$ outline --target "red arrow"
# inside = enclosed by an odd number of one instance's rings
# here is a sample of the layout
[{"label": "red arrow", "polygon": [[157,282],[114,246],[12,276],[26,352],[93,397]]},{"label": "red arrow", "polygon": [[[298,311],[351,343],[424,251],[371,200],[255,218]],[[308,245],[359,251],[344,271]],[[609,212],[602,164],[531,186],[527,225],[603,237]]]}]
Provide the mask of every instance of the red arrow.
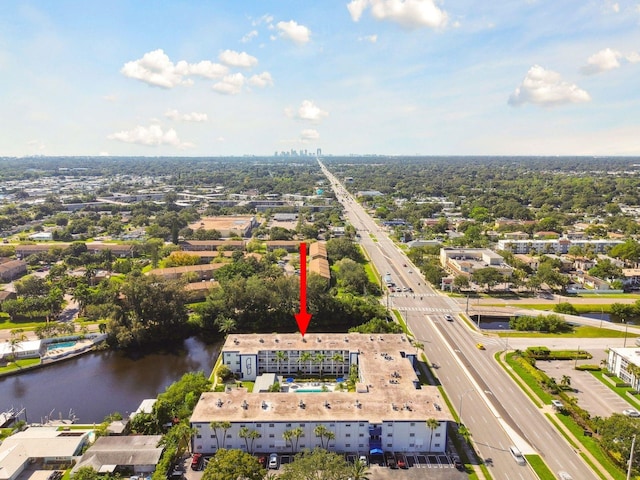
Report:
[{"label": "red arrow", "polygon": [[303,337],[304,337],[311,319],[312,315],[307,312],[306,285],[306,243],[300,243],[299,249],[300,255],[300,311],[294,315],[300,331]]}]

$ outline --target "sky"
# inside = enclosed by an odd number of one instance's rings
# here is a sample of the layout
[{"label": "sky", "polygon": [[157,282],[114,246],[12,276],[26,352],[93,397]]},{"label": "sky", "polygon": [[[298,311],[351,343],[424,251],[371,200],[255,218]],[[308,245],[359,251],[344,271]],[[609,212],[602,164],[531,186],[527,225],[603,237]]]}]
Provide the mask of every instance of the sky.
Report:
[{"label": "sky", "polygon": [[640,0],[333,0],[311,1],[290,0],[230,1],[202,0],[3,0],[0,15],[0,156],[60,155],[81,156],[221,156],[266,155],[292,150],[335,155],[640,155]]}]

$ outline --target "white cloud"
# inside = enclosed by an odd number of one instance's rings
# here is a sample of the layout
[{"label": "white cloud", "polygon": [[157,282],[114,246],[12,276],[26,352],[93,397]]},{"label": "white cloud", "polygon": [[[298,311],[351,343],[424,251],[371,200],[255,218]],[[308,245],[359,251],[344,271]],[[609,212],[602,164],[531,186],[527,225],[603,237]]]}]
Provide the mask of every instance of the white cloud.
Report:
[{"label": "white cloud", "polygon": [[607,12],[619,13],[620,9],[619,3],[611,1],[612,0],[605,0],[604,5],[604,11]]},{"label": "white cloud", "polygon": [[320,136],[316,129],[304,129],[300,134],[300,139],[304,142],[306,142],[312,140],[317,140]]},{"label": "white cloud", "polygon": [[281,21],[277,23],[277,28],[279,31],[281,36],[292,41],[297,44],[300,45],[307,43],[310,41],[311,32],[310,29],[303,25],[301,25],[296,22],[292,20],[288,22]]},{"label": "white cloud", "polygon": [[241,73],[237,73],[235,74],[227,75],[219,82],[213,85],[213,89],[219,93],[227,95],[235,95],[241,92],[245,82],[245,76]]},{"label": "white cloud", "polygon": [[354,22],[358,22],[367,6],[368,6],[369,0],[352,0],[348,5],[347,3],[347,8],[349,11],[351,17]]},{"label": "white cloud", "polygon": [[98,155],[98,156],[102,157],[106,157],[110,156],[109,152],[105,151],[100,151]]},{"label": "white cloud", "polygon": [[254,38],[258,36],[258,31],[256,30],[252,30],[246,34],[241,38],[241,42],[244,43],[248,43]]},{"label": "white cloud", "polygon": [[131,143],[149,146],[155,146],[168,145],[182,148],[191,146],[191,144],[181,142],[175,130],[171,128],[164,132],[159,125],[150,125],[149,127],[137,126],[131,130],[118,132],[108,135],[107,139],[114,140],[118,140],[127,143]]},{"label": "white cloud", "polygon": [[224,64],[228,66],[235,67],[252,68],[250,67],[256,66],[258,62],[257,58],[250,55],[245,52],[239,52],[231,50],[224,50],[219,56],[219,60]]},{"label": "white cloud", "polygon": [[118,98],[116,94],[111,94],[103,96],[103,99],[108,102],[113,102],[117,101]]},{"label": "white cloud", "polygon": [[184,114],[179,113],[178,110],[170,109],[165,112],[164,116],[173,120],[179,121],[194,122],[206,122],[208,119],[208,114],[204,113],[193,112]]},{"label": "white cloud", "polygon": [[161,48],[144,54],[142,58],[125,63],[120,72],[127,77],[136,79],[144,82],[148,84],[165,88],[172,88],[179,85],[189,85],[193,83],[187,76],[194,75],[209,78],[219,78],[225,75],[228,71],[227,67],[208,61],[203,61],[193,64],[183,61],[174,64]]},{"label": "white cloud", "polygon": [[172,88],[179,84],[183,83],[183,75],[176,71],[176,67],[162,49],[158,49],[147,53],[140,59],[125,63],[120,72],[127,77],[137,79],[149,84],[166,88]]},{"label": "white cloud", "polygon": [[252,75],[247,81],[247,83],[253,86],[260,87],[264,88],[264,87],[273,85],[273,80],[269,72],[264,72],[260,74]]},{"label": "white cloud", "polygon": [[299,119],[314,122],[318,122],[327,117],[329,113],[320,109],[313,101],[309,100],[304,100],[296,112],[293,112],[293,109],[289,108],[285,109],[285,114],[290,117],[294,116]]},{"label": "white cloud", "polygon": [[625,59],[629,62],[632,63],[636,63],[640,62],[640,53],[636,52],[630,52],[629,54],[625,55]]},{"label": "white cloud", "polygon": [[194,75],[209,79],[214,79],[221,78],[228,73],[228,69],[226,66],[206,60],[194,64],[190,64],[184,61],[178,62],[177,69],[184,75]]},{"label": "white cloud", "polygon": [[587,65],[581,68],[581,73],[589,75],[615,69],[620,67],[619,59],[623,56],[619,51],[606,48],[590,56],[587,61]]},{"label": "white cloud", "polygon": [[534,65],[529,70],[522,83],[513,93],[509,98],[508,103],[513,106],[516,106],[528,103],[546,106],[551,106],[569,103],[580,103],[590,101],[591,99],[588,93],[577,86],[564,81],[558,73],[550,70],[546,70],[542,67],[538,65]]},{"label": "white cloud", "polygon": [[404,28],[411,29],[415,29],[424,27],[439,28],[446,26],[448,19],[447,13],[436,5],[435,0],[353,0],[347,6],[353,21],[359,21],[364,11],[368,6],[372,16],[378,20],[387,20],[398,24]]},{"label": "white cloud", "polygon": [[271,14],[266,14],[261,17],[253,21],[252,22],[252,26],[257,26],[261,24],[270,24],[273,22],[274,18]]},{"label": "white cloud", "polygon": [[366,41],[372,43],[376,43],[377,41],[377,35],[375,34],[367,36],[359,37],[359,41]]}]

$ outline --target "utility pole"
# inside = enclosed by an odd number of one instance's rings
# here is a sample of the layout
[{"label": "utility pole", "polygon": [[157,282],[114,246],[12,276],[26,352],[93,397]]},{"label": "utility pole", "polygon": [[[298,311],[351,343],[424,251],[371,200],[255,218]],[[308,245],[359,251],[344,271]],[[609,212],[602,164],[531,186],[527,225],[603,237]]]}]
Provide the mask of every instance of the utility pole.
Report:
[{"label": "utility pole", "polygon": [[636,435],[633,435],[630,453],[628,463],[628,467],[627,471],[626,480],[630,480],[631,476],[632,464],[635,445],[636,437]]}]

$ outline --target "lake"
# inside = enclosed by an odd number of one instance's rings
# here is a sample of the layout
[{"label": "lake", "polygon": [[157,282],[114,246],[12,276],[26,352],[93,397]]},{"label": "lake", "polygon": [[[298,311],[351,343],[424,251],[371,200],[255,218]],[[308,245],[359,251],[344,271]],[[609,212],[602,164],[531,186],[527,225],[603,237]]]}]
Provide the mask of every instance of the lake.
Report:
[{"label": "lake", "polygon": [[12,407],[18,410],[25,407],[28,423],[38,423],[50,416],[55,419],[70,417],[70,410],[78,418],[78,423],[100,423],[109,413],[120,412],[124,416],[136,410],[142,400],[146,398],[155,398],[186,372],[203,371],[209,377],[222,343],[208,344],[194,337],[182,341],[175,349],[160,353],[132,354],[116,351],[93,352],[20,375],[0,378],[0,412]]}]

